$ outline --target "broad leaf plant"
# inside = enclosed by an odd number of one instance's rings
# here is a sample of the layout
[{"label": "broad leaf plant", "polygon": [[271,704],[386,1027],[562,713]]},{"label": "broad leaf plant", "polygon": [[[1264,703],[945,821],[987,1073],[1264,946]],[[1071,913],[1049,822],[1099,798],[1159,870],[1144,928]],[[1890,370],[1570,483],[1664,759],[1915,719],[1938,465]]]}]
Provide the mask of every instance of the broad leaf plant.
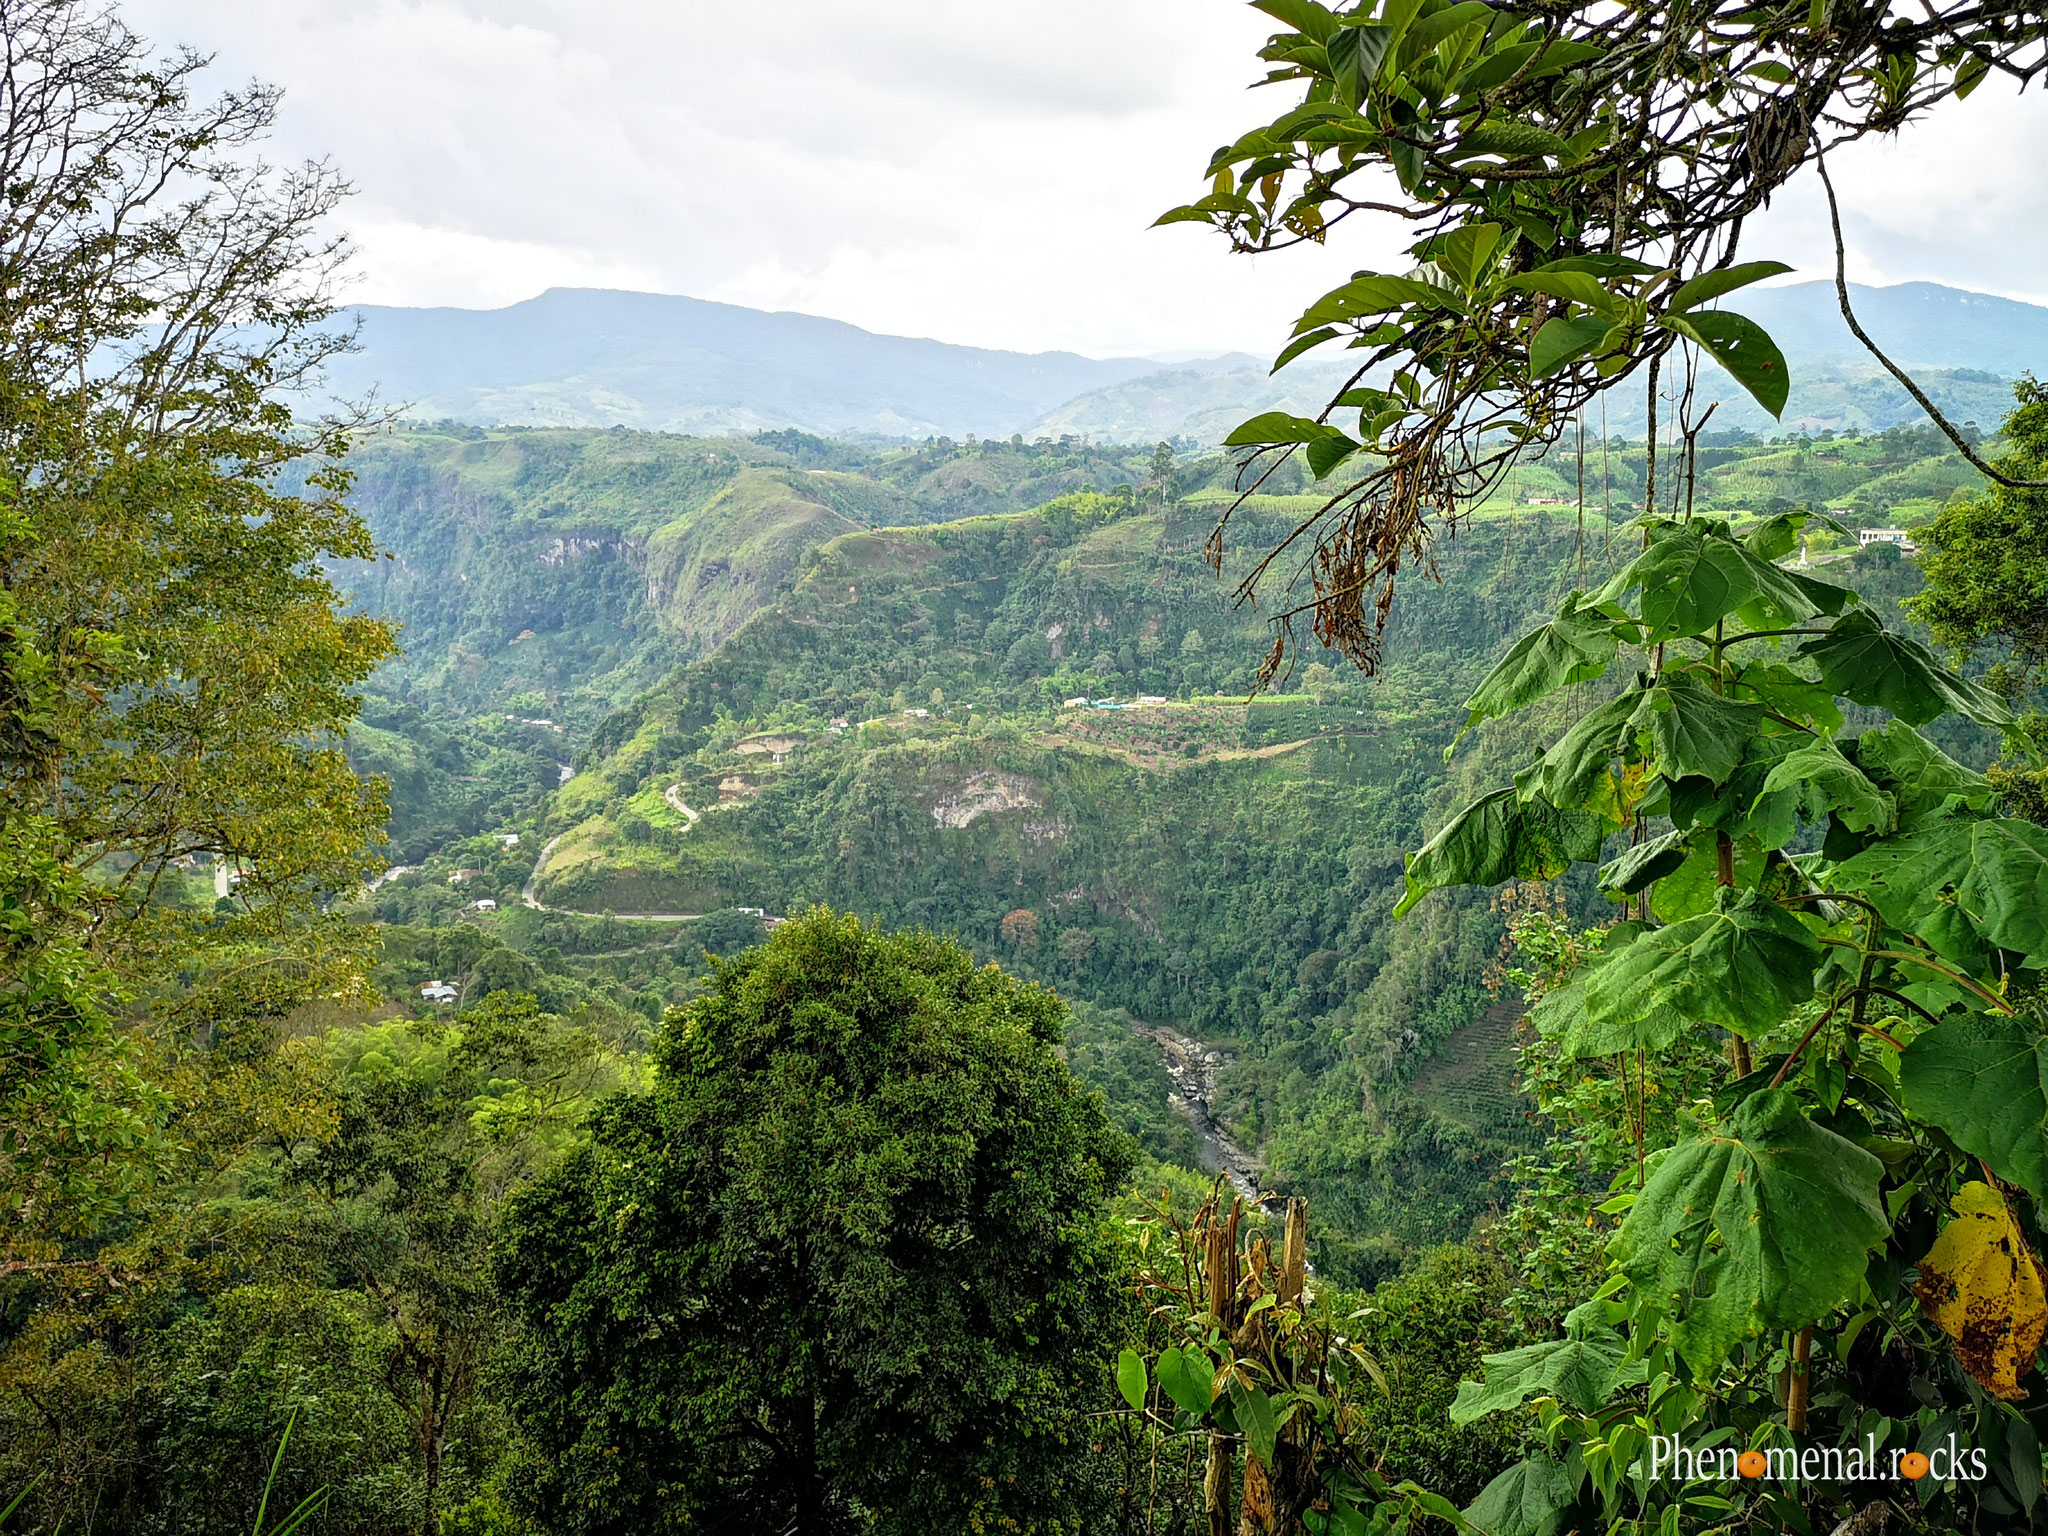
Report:
[{"label": "broad leaf plant", "polygon": [[[1736,534],[1721,519],[1646,519],[1640,554],[1597,591],[1571,593],[1552,620],[1518,642],[1472,694],[1467,728],[1559,696],[1598,695],[1511,784],[1464,807],[1408,863],[1404,909],[1442,886],[1552,879],[1583,863],[1627,915],[1531,1010],[1530,1026],[1566,1060],[1664,1059],[1715,1041],[1729,1062],[1720,1092],[1689,1107],[1687,1132],[1619,1175],[1608,1283],[1568,1320],[1565,1338],[1488,1358],[1483,1379],[1462,1388],[1455,1419],[1536,1404],[1552,1452],[1512,1470],[1467,1515],[1487,1531],[1554,1529],[1574,1504],[1675,1529],[1728,1511],[1722,1488],[1650,1480],[1649,1436],[1715,1437],[1742,1450],[1813,1442],[1914,1451],[1966,1426],[1965,1441],[2013,1447],[2010,1465],[2037,1469],[1992,1499],[2038,1501],[2039,1443],[2015,1404],[2048,1320],[2031,1232],[2048,1191],[2048,1035],[2035,999],[2048,958],[2048,828],[1999,815],[1991,783],[1944,753],[1919,729],[1954,713],[2000,731],[2015,723],[2003,702],[1882,623],[1853,593],[1776,564],[1797,542],[1800,513]],[[1813,1376],[1840,1375],[1860,1337],[1881,1350],[1939,1338],[1952,1339],[1964,1393],[1876,1411],[1814,1415]],[[1800,1493],[1753,1483],[1747,1495],[1789,1520]],[[1504,1526],[1482,1518],[1512,1490],[1519,1513]]]},{"label": "broad leaf plant", "polygon": [[[2033,1237],[2048,1189],[2048,1026],[2035,1000],[2048,958],[2048,828],[2000,815],[1991,783],[1941,750],[1921,729],[1954,714],[1998,731],[2015,723],[2005,703],[1881,621],[1853,592],[1783,566],[1806,517],[1795,512],[1738,534],[1720,518],[1645,519],[1641,553],[1598,590],[1571,592],[1552,619],[1514,645],[1468,700],[1468,728],[1533,707],[1579,704],[1554,742],[1503,786],[1464,807],[1409,861],[1402,910],[1445,886],[1555,880],[1582,863],[1624,913],[1540,998],[1529,1024],[1566,1061],[1724,1058],[1719,1090],[1683,1108],[1678,1136],[1617,1175],[1606,1283],[1569,1314],[1561,1337],[1486,1358],[1483,1378],[1463,1386],[1452,1418],[1531,1411],[1542,1447],[1459,1512],[1413,1485],[1383,1482],[1343,1403],[1374,1385],[1343,1353],[1341,1327],[1243,1264],[1220,1290],[1198,1278],[1238,1243],[1183,1242],[1179,1300],[1157,1288],[1177,1341],[1151,1364],[1126,1358],[1119,1380],[1132,1405],[1243,1447],[1251,1480],[1295,1491],[1298,1518],[1315,1532],[1410,1531],[1437,1519],[1490,1536],[1537,1536],[1574,1529],[1701,1530],[1749,1517],[1811,1529],[1805,1497],[1858,1501],[1856,1490],[1653,1480],[1651,1435],[1750,1449],[1828,1443],[1893,1453],[1962,1438],[1997,1451],[2000,1480],[1967,1492],[1980,1510],[2014,1512],[2040,1499],[2039,1440],[2017,1406],[2048,1321]],[[1952,1360],[1951,1390],[1872,1406],[1855,1377],[1916,1351]],[[1296,1453],[1271,1428],[1298,1421]],[[1245,1326],[1264,1297],[1270,1327]]]}]

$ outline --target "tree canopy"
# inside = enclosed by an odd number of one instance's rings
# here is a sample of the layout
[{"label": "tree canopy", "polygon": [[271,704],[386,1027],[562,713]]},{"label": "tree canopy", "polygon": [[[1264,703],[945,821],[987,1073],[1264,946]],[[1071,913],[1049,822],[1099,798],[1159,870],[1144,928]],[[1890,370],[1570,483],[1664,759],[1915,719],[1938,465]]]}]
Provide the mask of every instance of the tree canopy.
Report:
[{"label": "tree canopy", "polygon": [[[204,97],[196,54],[157,59],[109,10],[68,0],[29,0],[0,9],[0,672],[0,906],[10,918],[0,1103],[17,1126],[0,1179],[7,1214],[0,1265],[58,1263],[55,1244],[146,1183],[168,1152],[157,1136],[167,1104],[134,1077],[138,1050],[174,1055],[210,1031],[281,1014],[308,996],[362,989],[362,934],[319,917],[325,895],[354,887],[374,865],[385,797],[352,771],[340,747],[362,681],[394,648],[388,624],[346,613],[320,562],[372,553],[367,530],[341,500],[343,423],[297,423],[289,399],[348,338],[330,328],[332,283],[347,247],[321,230],[344,186],[326,166],[274,172],[256,152],[275,115],[276,91],[258,87]],[[231,895],[217,904],[187,897],[182,870],[215,861]],[[153,1030],[115,1041],[114,1025],[147,1000]]]},{"label": "tree canopy", "polygon": [[713,991],[670,1017],[656,1046],[652,1094],[610,1102],[593,1117],[590,1143],[517,1199],[505,1233],[504,1276],[533,1334],[520,1373],[519,1410],[539,1455],[530,1488],[547,1528],[568,1531],[955,1529],[1055,1497],[1044,1477],[1081,1431],[1067,1385],[1119,1314],[1114,1250],[1099,1228],[1105,1201],[1130,1171],[1131,1150],[1057,1057],[1065,1011],[1055,998],[922,931],[891,935],[817,908],[716,969]]}]

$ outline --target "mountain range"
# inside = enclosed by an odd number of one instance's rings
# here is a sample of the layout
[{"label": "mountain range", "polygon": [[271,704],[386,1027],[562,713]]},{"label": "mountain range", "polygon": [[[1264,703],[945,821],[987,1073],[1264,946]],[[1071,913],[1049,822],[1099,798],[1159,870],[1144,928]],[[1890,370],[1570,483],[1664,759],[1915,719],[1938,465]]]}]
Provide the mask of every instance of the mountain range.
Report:
[{"label": "mountain range", "polygon": [[[1239,352],[1177,361],[1001,351],[872,333],[837,320],[666,295],[582,289],[553,289],[500,310],[360,306],[360,349],[332,366],[328,385],[334,396],[356,400],[372,393],[412,418],[487,426],[624,427],[698,434],[744,434],[789,427],[837,436],[903,440],[938,436],[1083,435],[1117,442],[1177,438],[1212,444],[1253,410],[1319,410],[1342,363],[1308,359],[1273,377],[1263,360]],[[1990,425],[2010,403],[2009,379],[2048,362],[2048,308],[1925,282],[1852,290],[1860,321],[1898,361],[1919,368],[1941,407]],[[1916,407],[1855,342],[1838,313],[1832,285],[1816,282],[1749,291],[1735,304],[1777,338],[1794,370],[1795,391],[1782,426],[1883,428],[1919,415]],[[1707,388],[1726,400],[1719,422],[1758,431],[1778,426],[1722,378],[1709,376]],[[1641,430],[1640,393],[1624,387],[1609,400],[1609,431]]]}]

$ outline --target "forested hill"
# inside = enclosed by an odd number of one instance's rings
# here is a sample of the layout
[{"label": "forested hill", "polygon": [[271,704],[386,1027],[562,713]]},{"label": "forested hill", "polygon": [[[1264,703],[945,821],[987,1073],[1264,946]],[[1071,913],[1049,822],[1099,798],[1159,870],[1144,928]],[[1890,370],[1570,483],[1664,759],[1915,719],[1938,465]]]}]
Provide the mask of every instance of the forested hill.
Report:
[{"label": "forested hill", "polygon": [[699,438],[639,432],[498,432],[443,426],[372,435],[350,457],[357,505],[389,558],[338,570],[364,607],[402,619],[406,656],[382,678],[382,686],[421,685],[442,705],[466,710],[537,692],[545,701],[528,712],[588,722],[730,633],[771,595],[802,552],[854,527],[923,522],[1031,506],[1085,486],[1134,486],[1147,475],[1152,449],[1094,447],[1074,441],[958,445],[942,437],[923,447],[877,453],[789,431],[739,438]]},{"label": "forested hill", "polygon": [[[1443,548],[1438,580],[1408,581],[1392,617],[1385,674],[1369,682],[1309,660],[1278,694],[1245,703],[1267,634],[1262,616],[1229,602],[1237,562],[1318,504],[1306,491],[1254,500],[1235,518],[1232,562],[1219,581],[1199,551],[1227,497],[1223,462],[1186,457],[1158,477],[1150,455],[995,443],[873,454],[792,436],[740,442],[631,434],[401,434],[377,442],[358,463],[362,502],[394,552],[377,592],[408,620],[410,725],[376,711],[363,765],[388,767],[427,726],[492,746],[467,777],[528,785],[572,759],[578,770],[540,810],[531,791],[427,804],[399,796],[399,851],[426,864],[373,899],[387,919],[446,922],[471,895],[591,915],[786,911],[820,900],[897,925],[928,924],[1087,1006],[1073,1049],[1156,1156],[1193,1158],[1187,1130],[1169,1115],[1161,1028],[1218,1052],[1208,1105],[1272,1184],[1313,1194],[1327,1263],[1362,1277],[1423,1241],[1460,1235],[1495,1192],[1496,1169],[1526,1133],[1511,1069],[1512,1020],[1485,988],[1501,932],[1483,897],[1439,897],[1399,925],[1389,921],[1403,859],[1455,795],[1505,780],[1521,742],[1483,731],[1445,766],[1463,698],[1503,645],[1634,548],[1626,523],[1642,491],[1639,448],[1590,456],[1582,515],[1575,458],[1527,469]],[[1969,475],[1923,433],[1721,445],[1702,451],[1702,505],[1740,515],[1798,501],[1835,506],[1853,522],[1919,521]],[[1818,569],[1881,588],[1911,575],[1889,549]],[[478,920],[536,954],[564,935],[510,914]],[[518,849],[446,841],[445,822],[465,813],[468,832],[523,831]],[[543,732],[553,753],[524,775],[502,732]],[[625,1004],[659,1011],[667,984],[643,968]],[[486,874],[459,898],[443,869],[468,861]],[[462,774],[421,772],[410,782],[441,794]]]}]

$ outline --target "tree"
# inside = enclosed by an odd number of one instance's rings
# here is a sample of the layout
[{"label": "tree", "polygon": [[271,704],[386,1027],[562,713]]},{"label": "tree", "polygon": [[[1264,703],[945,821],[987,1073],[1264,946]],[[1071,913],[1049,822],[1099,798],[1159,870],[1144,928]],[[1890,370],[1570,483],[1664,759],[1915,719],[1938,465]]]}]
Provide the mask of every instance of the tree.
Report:
[{"label": "tree", "polygon": [[711,992],[667,1018],[649,1097],[614,1100],[593,1116],[591,1142],[512,1204],[502,1271],[532,1337],[517,1382],[517,1407],[538,1453],[530,1491],[538,1518],[561,1532],[947,1530],[1030,1511],[1050,1495],[1044,1478],[1078,1431],[1066,1385],[1107,1358],[1104,1330],[1117,1314],[1115,1258],[1098,1223],[1133,1154],[1056,1056],[1065,1014],[1058,1001],[922,931],[890,935],[816,908],[715,970]]},{"label": "tree", "polygon": [[[2048,664],[2048,491],[1994,485],[1975,495],[1954,497],[1918,537],[1928,551],[1921,562],[1927,589],[1907,605],[1912,614],[1930,627],[1938,641],[1964,656],[1994,645],[2004,648],[1999,677],[2017,693],[2036,685]],[[2048,472],[2048,388],[2028,377],[2014,386],[2018,403],[2001,430],[2010,450],[2000,465],[2015,477],[2036,478]]]},{"label": "tree", "polygon": [[1028,950],[1036,948],[1039,939],[1040,925],[1037,913],[1031,908],[1014,909],[1005,915],[1000,924],[1000,933],[1005,942],[1019,948]]},{"label": "tree", "polygon": [[[109,1031],[123,1006],[150,1019],[159,1069],[238,1020],[275,1018],[308,996],[363,989],[362,936],[319,915],[326,894],[353,889],[373,866],[384,810],[382,789],[355,776],[340,748],[361,681],[394,649],[388,625],[346,613],[321,564],[373,553],[365,527],[342,503],[342,422],[296,423],[287,402],[349,338],[327,327],[345,244],[320,232],[345,186],[324,165],[274,173],[254,153],[274,116],[277,93],[257,85],[205,101],[194,93],[206,60],[185,52],[157,62],[108,9],[74,0],[23,0],[0,7],[0,639],[0,877],[14,925],[7,980],[10,1035],[36,1043],[9,1055],[0,1090],[28,1133],[11,1144],[4,1264],[50,1262],[50,1242],[89,1229],[104,1195],[163,1151]],[[106,1170],[93,1200],[64,1184],[57,1165],[99,1156]],[[237,879],[224,909],[185,866],[225,860]]]},{"label": "tree", "polygon": [[340,1111],[336,1135],[297,1159],[292,1178],[315,1212],[311,1241],[326,1253],[343,1287],[357,1290],[386,1321],[391,1337],[382,1384],[412,1429],[420,1476],[419,1528],[432,1535],[451,1431],[475,1405],[483,1374],[503,1336],[502,1306],[491,1284],[490,1246],[505,1198],[564,1150],[597,1094],[618,1086],[621,1066],[588,1031],[541,1012],[534,997],[497,992],[458,1016],[453,1025],[395,1023],[332,1037]]},{"label": "tree", "polygon": [[[1591,398],[1631,373],[1645,377],[1654,454],[1660,377],[1667,360],[1683,384],[1678,440],[1689,445],[1706,422],[1692,395],[1698,361],[1711,358],[1775,416],[1788,398],[1785,358],[1758,325],[1717,305],[1722,296],[1788,269],[1773,260],[1738,260],[1745,221],[1797,172],[1847,141],[1896,131],[1933,106],[1969,95],[1994,69],[2025,83],[2048,68],[2048,20],[2027,0],[1948,0],[1907,11],[1855,0],[1719,0],[1691,7],[1627,0],[1521,7],[1475,0],[1371,0],[1340,10],[1312,0],[1256,0],[1281,26],[1260,54],[1290,100],[1282,113],[1211,156],[1208,194],[1161,219],[1212,224],[1246,254],[1327,241],[1336,225],[1360,215],[1405,220],[1416,230],[1409,273],[1359,273],[1305,309],[1275,367],[1335,342],[1357,349],[1356,366],[1316,419],[1268,411],[1225,439],[1247,450],[1242,486],[1249,494],[1299,456],[1316,480],[1338,477],[1327,507],[1267,552],[1238,588],[1254,594],[1281,553],[1303,538],[1311,593],[1278,605],[1267,677],[1279,671],[1295,617],[1312,613],[1316,639],[1375,669],[1397,576],[1506,477],[1523,453],[1553,445]],[[1846,321],[1974,462],[1974,446],[1864,334],[1850,309],[1837,219],[1837,291]],[[1228,513],[1209,544],[1219,571]],[[1646,509],[1661,510],[1653,457]]]},{"label": "tree", "polygon": [[[1927,550],[1919,562],[1927,587],[1907,604],[1908,611],[1962,659],[1995,647],[2005,652],[1992,662],[1988,682],[2010,697],[2021,699],[2039,687],[2048,670],[2048,491],[1996,484],[1974,495],[1954,497],[1921,535]],[[2015,479],[2038,480],[2048,475],[2048,390],[2029,376],[2015,385],[2017,404],[2001,430],[2009,449],[1999,466]],[[2048,769],[2012,759],[1990,772],[2012,813],[2048,826]],[[2026,713],[2022,728],[2037,750],[2048,743],[2048,717],[2037,706]]]}]

